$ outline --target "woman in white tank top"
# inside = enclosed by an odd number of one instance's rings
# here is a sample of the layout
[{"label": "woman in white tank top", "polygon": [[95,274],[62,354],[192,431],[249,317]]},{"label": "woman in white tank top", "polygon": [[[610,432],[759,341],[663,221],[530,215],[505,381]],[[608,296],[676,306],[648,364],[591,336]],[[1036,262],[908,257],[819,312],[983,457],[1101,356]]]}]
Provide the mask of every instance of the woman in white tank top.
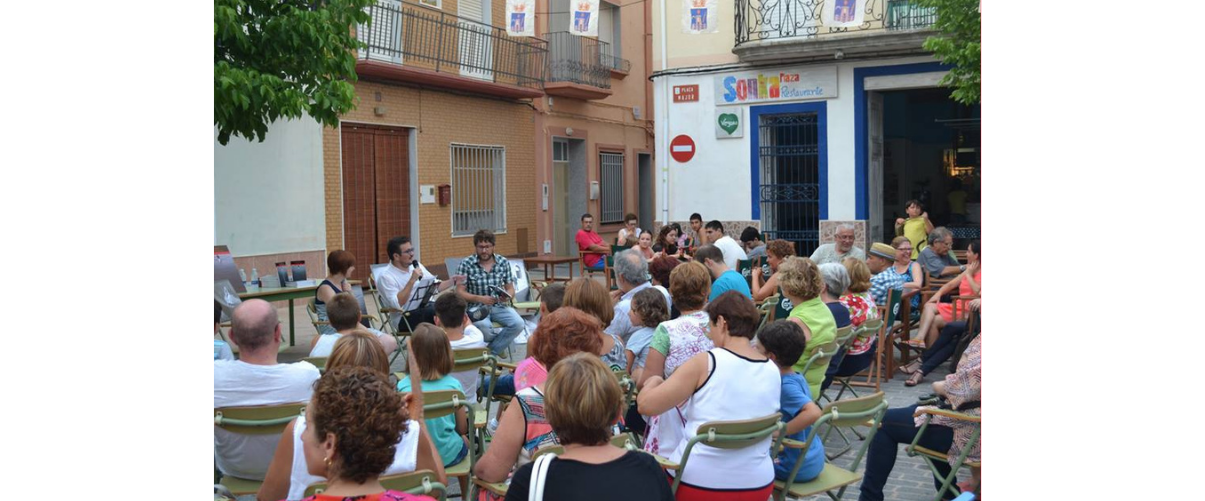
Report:
[{"label": "woman in white tank top", "polygon": [[[758,418],[779,412],[781,378],[777,367],[751,345],[759,319],[757,311],[748,297],[730,290],[710,303],[706,309],[711,321],[709,336],[718,348],[696,355],[683,365],[666,381],[655,375],[648,380],[637,399],[641,415],[660,414],[683,401],[684,436],[693,436],[700,424],[708,421]],[[675,473],[684,475],[676,496],[678,501],[722,499],[736,501],[752,500],[763,501],[769,497],[773,488],[774,472],[770,453],[771,438],[766,438],[762,443],[739,450],[724,450],[698,444],[693,448],[686,471]],[[687,445],[683,440],[667,457],[674,462],[679,461]]]}]

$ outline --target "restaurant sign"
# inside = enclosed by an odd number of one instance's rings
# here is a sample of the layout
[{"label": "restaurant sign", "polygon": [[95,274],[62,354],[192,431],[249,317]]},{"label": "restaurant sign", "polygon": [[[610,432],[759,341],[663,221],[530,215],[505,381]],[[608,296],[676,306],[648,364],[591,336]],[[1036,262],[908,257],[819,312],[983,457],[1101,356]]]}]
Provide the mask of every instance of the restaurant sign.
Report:
[{"label": "restaurant sign", "polygon": [[823,66],[821,67],[798,67],[782,69],[770,69],[726,74],[714,77],[715,92],[717,105],[735,105],[756,103],[827,99],[837,98],[837,66]]}]

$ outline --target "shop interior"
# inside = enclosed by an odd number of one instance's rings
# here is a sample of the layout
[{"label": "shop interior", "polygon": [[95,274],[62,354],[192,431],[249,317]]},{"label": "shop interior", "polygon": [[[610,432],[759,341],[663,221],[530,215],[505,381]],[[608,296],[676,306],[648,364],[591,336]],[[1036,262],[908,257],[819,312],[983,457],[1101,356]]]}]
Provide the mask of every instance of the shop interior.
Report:
[{"label": "shop interior", "polygon": [[906,218],[905,203],[914,199],[922,202],[934,226],[947,226],[954,234],[956,247],[980,236],[981,178],[980,105],[966,106],[952,100],[948,88],[928,88],[883,92],[883,218],[884,242],[892,238],[896,218]]}]

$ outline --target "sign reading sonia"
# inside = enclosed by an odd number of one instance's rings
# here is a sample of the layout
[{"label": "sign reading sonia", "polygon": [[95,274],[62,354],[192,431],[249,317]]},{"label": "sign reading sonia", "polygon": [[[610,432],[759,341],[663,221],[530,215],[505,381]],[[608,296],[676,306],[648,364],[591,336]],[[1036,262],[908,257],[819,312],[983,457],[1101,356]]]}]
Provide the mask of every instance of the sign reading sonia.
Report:
[{"label": "sign reading sonia", "polygon": [[837,97],[837,66],[824,66],[822,67],[799,67],[780,69],[766,69],[721,75],[714,77],[716,105],[733,105],[766,102],[782,102],[804,100],[831,99]]}]

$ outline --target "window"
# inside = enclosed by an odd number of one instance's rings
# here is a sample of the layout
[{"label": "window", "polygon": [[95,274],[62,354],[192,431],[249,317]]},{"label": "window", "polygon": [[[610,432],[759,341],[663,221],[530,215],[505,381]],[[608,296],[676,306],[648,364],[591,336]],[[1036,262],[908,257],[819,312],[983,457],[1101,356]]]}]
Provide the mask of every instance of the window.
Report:
[{"label": "window", "polygon": [[418,4],[437,9],[441,9],[441,0],[417,0]]},{"label": "window", "polygon": [[600,153],[600,190],[601,208],[600,223],[622,223],[624,214],[623,193],[623,177],[624,155],[620,153]]},{"label": "window", "polygon": [[497,233],[506,232],[505,215],[505,148],[501,146],[483,146],[451,144],[450,149],[452,176],[452,236],[469,236],[481,229],[488,229]]}]

